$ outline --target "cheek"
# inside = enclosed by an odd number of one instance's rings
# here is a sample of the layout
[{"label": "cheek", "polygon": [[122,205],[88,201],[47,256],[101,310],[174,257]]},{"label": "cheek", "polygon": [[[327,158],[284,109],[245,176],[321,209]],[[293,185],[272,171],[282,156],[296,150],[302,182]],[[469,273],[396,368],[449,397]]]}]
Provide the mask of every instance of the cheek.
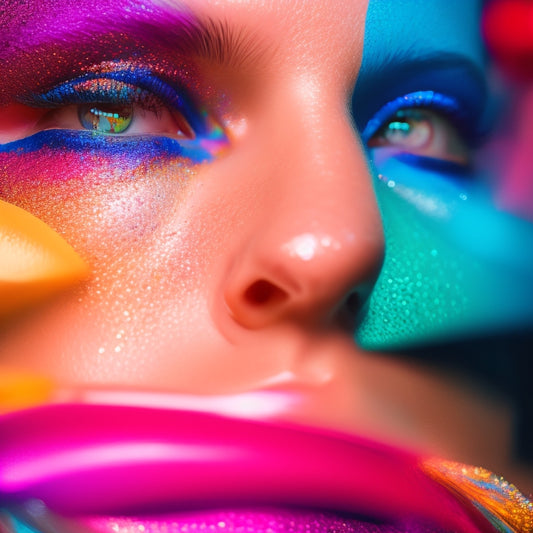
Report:
[{"label": "cheek", "polygon": [[[200,224],[194,216],[191,198],[195,188],[198,167],[187,158],[165,154],[148,153],[145,146],[130,147],[130,154],[118,149],[76,150],[48,146],[33,150],[0,151],[0,198],[23,208],[41,219],[62,235],[91,266],[92,275],[87,284],[44,313],[40,311],[2,336],[0,350],[0,360],[16,355],[15,365],[23,362],[47,370],[55,368],[58,374],[77,375],[86,380],[101,378],[104,372],[124,377],[129,372],[135,376],[146,363],[144,354],[149,353],[147,344],[149,337],[164,344],[160,323],[167,322],[166,330],[171,331],[179,327],[180,318],[172,315],[175,309],[191,309],[204,265]],[[67,361],[61,354],[71,354]]]},{"label": "cheek", "polygon": [[[18,149],[0,152],[0,197],[30,212],[44,221],[59,233],[96,269],[103,267],[102,263],[118,257],[130,256],[146,248],[153,237],[168,222],[169,214],[174,212],[187,193],[187,186],[194,173],[194,165],[184,157],[172,157],[168,154],[157,153],[152,144],[126,140],[127,148],[114,141],[105,141],[97,149],[81,145],[73,147],[53,145],[50,138],[45,145],[38,146],[38,140],[32,139],[37,146],[24,146],[28,140],[20,143]],[[79,144],[79,139],[72,135],[73,141]]]}]

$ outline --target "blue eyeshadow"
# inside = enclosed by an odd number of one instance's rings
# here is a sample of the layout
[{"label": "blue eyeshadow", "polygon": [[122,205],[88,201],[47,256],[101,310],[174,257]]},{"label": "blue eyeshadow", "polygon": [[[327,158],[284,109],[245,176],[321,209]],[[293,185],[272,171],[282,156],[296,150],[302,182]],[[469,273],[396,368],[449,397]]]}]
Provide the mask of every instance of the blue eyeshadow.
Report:
[{"label": "blue eyeshadow", "polygon": [[481,124],[487,101],[487,93],[484,66],[485,57],[479,27],[481,8],[480,0],[468,2],[450,2],[446,0],[436,0],[425,4],[422,10],[418,3],[398,0],[370,0],[366,20],[362,63],[352,99],[352,110],[357,127],[361,131],[372,117],[383,105],[405,94],[421,91],[434,91],[455,99],[471,123]]},{"label": "blue eyeshadow", "polygon": [[165,158],[186,158],[195,163],[207,162],[213,159],[213,155],[194,141],[184,141],[162,136],[143,135],[127,136],[105,135],[88,131],[52,129],[42,131],[31,136],[17,141],[5,144],[0,144],[0,153],[9,153],[20,155],[45,149],[69,152],[78,152],[113,157],[119,157],[129,161],[140,163],[145,160]]}]

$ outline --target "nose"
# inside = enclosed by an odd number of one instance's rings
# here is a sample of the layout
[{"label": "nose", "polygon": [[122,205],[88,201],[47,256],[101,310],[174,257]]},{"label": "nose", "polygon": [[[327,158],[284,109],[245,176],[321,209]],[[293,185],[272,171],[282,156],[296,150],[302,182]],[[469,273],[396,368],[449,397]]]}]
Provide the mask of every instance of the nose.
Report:
[{"label": "nose", "polygon": [[[252,157],[249,163],[256,200],[254,212],[225,280],[224,295],[226,306],[235,321],[247,328],[261,328],[280,321],[293,320],[317,326],[326,324],[357,311],[372,287],[381,266],[383,253],[383,237],[380,217],[365,156],[343,102],[318,98],[310,103],[309,96],[288,102],[285,94],[286,105],[275,111],[269,110],[267,122],[258,127],[257,156],[255,164]],[[273,133],[272,137],[265,138],[265,131]]]}]

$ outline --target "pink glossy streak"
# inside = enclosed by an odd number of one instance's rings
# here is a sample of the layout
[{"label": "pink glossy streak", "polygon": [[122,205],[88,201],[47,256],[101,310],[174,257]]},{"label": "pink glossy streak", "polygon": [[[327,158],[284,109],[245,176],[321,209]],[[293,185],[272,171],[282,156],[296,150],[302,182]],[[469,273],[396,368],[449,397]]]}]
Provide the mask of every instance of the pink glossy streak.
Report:
[{"label": "pink glossy streak", "polygon": [[162,512],[201,507],[250,504],[293,505],[359,513],[392,519],[416,516],[433,521],[452,530],[465,532],[492,531],[471,507],[460,504],[446,490],[421,474],[415,457],[383,445],[343,435],[188,411],[114,405],[57,404],[9,414],[0,419],[0,500],[9,506],[35,498],[43,500],[52,511],[66,515],[114,515],[127,513]]}]

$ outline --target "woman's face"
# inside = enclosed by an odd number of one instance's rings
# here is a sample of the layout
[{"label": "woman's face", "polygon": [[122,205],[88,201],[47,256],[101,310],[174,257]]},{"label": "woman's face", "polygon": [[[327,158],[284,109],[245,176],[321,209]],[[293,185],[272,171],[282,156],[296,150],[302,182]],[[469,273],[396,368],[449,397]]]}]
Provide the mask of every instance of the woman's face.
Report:
[{"label": "woman's face", "polygon": [[[384,236],[366,149],[390,150],[461,166],[468,158],[468,144],[441,106],[428,102],[429,116],[384,122],[362,141],[359,130],[387,103],[406,94],[438,89],[460,102],[481,101],[477,2],[450,4],[442,0],[423,4],[353,0],[348,2],[193,0],[160,2],[9,0],[2,24],[5,41],[13,45],[2,53],[0,104],[4,105],[0,138],[0,198],[34,214],[61,235],[87,261],[91,272],[87,281],[53,301],[11,320],[0,336],[1,365],[41,373],[65,384],[169,391],[194,398],[261,393],[263,402],[238,406],[253,417],[269,417],[355,433],[507,469],[499,460],[510,443],[507,406],[444,376],[359,349],[353,341],[354,319],[373,287],[383,262]],[[491,450],[485,446],[487,435],[495,436]]]}]

